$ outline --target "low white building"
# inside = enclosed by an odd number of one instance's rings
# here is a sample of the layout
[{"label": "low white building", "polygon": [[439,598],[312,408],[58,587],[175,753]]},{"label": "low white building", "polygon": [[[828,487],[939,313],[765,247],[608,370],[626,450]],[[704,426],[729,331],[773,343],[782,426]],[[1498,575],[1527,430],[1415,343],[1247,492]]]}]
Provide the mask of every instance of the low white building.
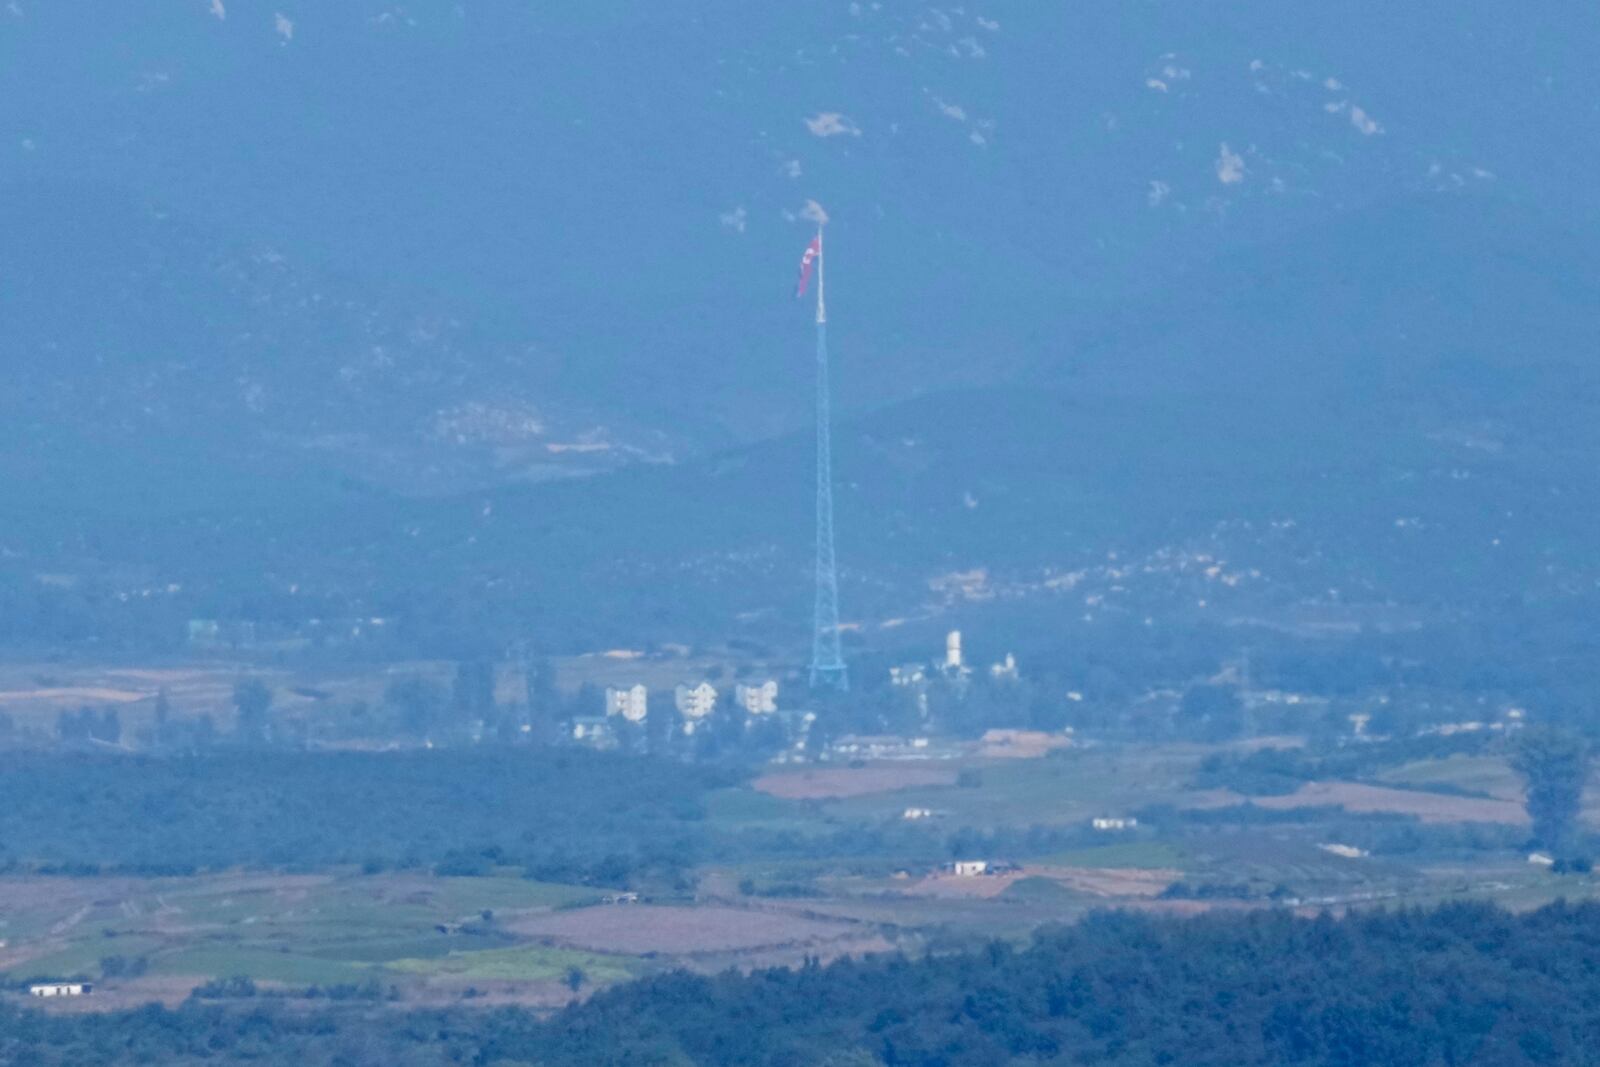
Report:
[{"label": "low white building", "polygon": [[789,753],[781,753],[775,758],[776,762],[803,759],[810,733],[817,717],[814,711],[779,710],[776,715],[789,740],[790,748]]},{"label": "low white building", "polygon": [[614,743],[615,735],[607,718],[603,717],[580,717],[572,720],[570,724],[572,740],[576,742],[602,747]]},{"label": "low white building", "polygon": [[895,735],[845,735],[836,739],[829,747],[831,756],[853,759],[893,760],[906,759],[921,760],[935,757],[930,750],[930,740],[926,737],[906,737]]},{"label": "low white building", "polygon": [[64,982],[60,983],[45,983],[30,985],[28,991],[31,996],[42,997],[83,996],[93,992],[93,984],[86,982]]},{"label": "low white building", "polygon": [[991,665],[989,669],[991,677],[996,682],[1017,682],[1020,676],[1014,654],[1008,652],[1003,660]]},{"label": "low white building", "polygon": [[1322,850],[1336,856],[1349,859],[1365,858],[1370,854],[1367,850],[1351,845],[1339,843],[1321,843],[1317,847]]},{"label": "low white building", "polygon": [[1136,817],[1128,817],[1097,817],[1092,820],[1092,826],[1096,831],[1109,832],[1122,831],[1138,827],[1138,821]]},{"label": "low white building", "polygon": [[903,811],[902,819],[908,821],[914,821],[932,818],[935,814],[931,809],[919,807],[908,807]]},{"label": "low white building", "polygon": [[643,684],[636,684],[630,687],[622,688],[608,687],[605,691],[605,708],[607,717],[618,716],[631,723],[637,724],[645,721],[648,714],[648,690]]},{"label": "low white building", "polygon": [[955,861],[951,867],[952,873],[958,877],[975,877],[987,874],[989,870],[989,863],[985,860],[971,860],[967,861]]},{"label": "low white building", "polygon": [[753,716],[773,713],[777,711],[778,682],[770,679],[759,684],[746,684],[740,683],[735,686],[735,702],[748,714]]},{"label": "low white building", "polygon": [[926,680],[924,665],[912,663],[889,668],[891,684],[896,686],[905,687],[917,686],[923,684]]}]

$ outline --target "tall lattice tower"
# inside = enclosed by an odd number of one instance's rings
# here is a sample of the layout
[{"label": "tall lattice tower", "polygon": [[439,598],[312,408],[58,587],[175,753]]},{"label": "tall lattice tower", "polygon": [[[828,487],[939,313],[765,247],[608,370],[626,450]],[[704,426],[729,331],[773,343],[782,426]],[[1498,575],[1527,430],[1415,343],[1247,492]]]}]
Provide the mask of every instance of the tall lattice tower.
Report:
[{"label": "tall lattice tower", "polygon": [[822,247],[822,231],[820,225],[815,245],[817,252],[816,352],[817,374],[815,585],[813,651],[810,672],[811,688],[848,689],[848,672],[842,657],[835,554],[831,440],[831,414],[828,349],[826,340],[825,269]]}]

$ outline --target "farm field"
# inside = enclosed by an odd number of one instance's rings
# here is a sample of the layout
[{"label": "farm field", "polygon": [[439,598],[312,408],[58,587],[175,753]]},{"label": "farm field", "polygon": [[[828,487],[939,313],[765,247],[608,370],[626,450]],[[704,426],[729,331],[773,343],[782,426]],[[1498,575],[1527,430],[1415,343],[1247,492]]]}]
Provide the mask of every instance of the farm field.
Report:
[{"label": "farm field", "polygon": [[925,807],[944,823],[959,825],[1062,825],[1083,823],[1097,816],[1116,814],[1133,807],[1175,800],[1183,791],[1203,754],[1186,746],[1131,750],[1066,750],[1038,759],[969,759],[945,769],[948,779],[918,781],[902,770],[899,778],[883,777],[893,790],[853,791],[824,797],[823,810],[836,817],[872,819],[899,816],[907,806]]},{"label": "farm field", "polygon": [[753,782],[755,790],[781,799],[798,800],[831,800],[900,792],[911,789],[954,785],[958,772],[953,768],[926,763],[901,761],[876,763],[855,767],[810,767],[767,774]]},{"label": "farm field", "polygon": [[[209,979],[238,976],[291,986],[401,982],[414,973],[471,978],[477,968],[450,963],[517,943],[501,921],[598,899],[597,891],[507,877],[451,878],[412,876],[225,874],[162,879],[26,877],[0,878],[0,969],[10,976],[103,975],[106,989],[184,994]],[[535,981],[559,976],[574,961],[529,955],[498,960],[497,975]],[[626,969],[593,965],[597,979],[625,978]],[[423,960],[443,961],[431,968]]]},{"label": "farm field", "polygon": [[1527,824],[1528,818],[1521,805],[1512,801],[1396,789],[1349,782],[1312,782],[1291,795],[1255,798],[1255,803],[1260,807],[1276,810],[1334,805],[1352,812],[1380,812],[1413,816],[1424,822],[1499,823],[1518,826]]},{"label": "farm field", "polygon": [[859,939],[862,935],[854,924],[807,918],[784,912],[708,904],[686,907],[643,905],[577,909],[530,917],[512,924],[515,931],[557,944],[608,953],[688,955],[704,952],[723,952],[791,946],[820,946],[829,942]]},{"label": "farm field", "polygon": [[224,660],[206,660],[130,666],[33,663],[0,663],[0,708],[24,734],[47,735],[53,733],[57,715],[87,706],[114,707],[129,734],[152,727],[159,694],[165,694],[171,716],[181,720],[209,714],[220,731],[230,730],[233,718],[232,692],[240,678],[259,678],[274,692],[274,706],[289,717],[314,717],[335,703],[379,700],[391,676],[398,673],[428,677],[444,682],[450,677],[451,665],[444,662],[419,662],[388,670],[358,664],[347,667],[284,669]]},{"label": "farm field", "polygon": [[[28,979],[85,976],[99,985],[93,1005],[48,1005],[49,1010],[78,1011],[183,999],[208,982],[241,976],[283,996],[336,988],[406,1004],[519,1004],[549,1009],[617,982],[678,967],[710,972],[899,950],[914,954],[1003,939],[1021,941],[1042,925],[1073,921],[1096,909],[1122,908],[1182,915],[1213,909],[1287,907],[1310,911],[1487,898],[1517,908],[1598,895],[1592,875],[1552,873],[1527,863],[1519,782],[1495,755],[1404,762],[1358,781],[1310,781],[1285,794],[1246,796],[1195,782],[1214,745],[1067,748],[1035,759],[964,757],[949,760],[774,768],[741,785],[729,778],[704,794],[705,853],[676,881],[658,879],[639,903],[602,903],[627,885],[576,885],[530,880],[521,867],[491,867],[479,877],[439,877],[425,866],[363,874],[349,867],[306,873],[234,870],[177,877],[0,875],[0,973],[9,997]],[[953,859],[987,859],[1000,873],[960,878],[941,864]],[[1139,812],[1140,824],[1109,834],[1092,830],[1091,818]],[[931,814],[907,821],[911,806]]]}]

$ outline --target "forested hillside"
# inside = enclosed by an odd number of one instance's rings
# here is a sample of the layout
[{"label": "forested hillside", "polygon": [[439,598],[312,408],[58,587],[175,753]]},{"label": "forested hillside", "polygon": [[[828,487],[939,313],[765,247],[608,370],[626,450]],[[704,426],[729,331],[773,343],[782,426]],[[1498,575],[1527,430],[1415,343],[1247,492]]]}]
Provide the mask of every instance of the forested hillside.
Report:
[{"label": "forested hillside", "polygon": [[697,860],[708,837],[703,825],[706,792],[738,780],[737,772],[590,751],[454,750],[387,753],[326,753],[237,749],[166,758],[10,753],[0,783],[0,861],[76,875],[111,870],[144,874],[184,874],[242,866],[313,870],[335,865],[426,867],[447,874],[476,874],[511,864],[541,878],[619,884],[649,872],[672,879]]}]

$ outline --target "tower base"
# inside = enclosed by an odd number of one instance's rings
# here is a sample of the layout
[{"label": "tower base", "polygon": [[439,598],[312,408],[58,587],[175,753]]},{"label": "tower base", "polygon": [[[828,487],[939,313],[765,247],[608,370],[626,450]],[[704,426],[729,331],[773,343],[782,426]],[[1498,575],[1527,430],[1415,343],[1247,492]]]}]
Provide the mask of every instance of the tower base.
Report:
[{"label": "tower base", "polygon": [[829,689],[839,692],[845,692],[849,690],[848,669],[842,662],[830,665],[812,664],[809,674],[809,683],[812,690]]}]

